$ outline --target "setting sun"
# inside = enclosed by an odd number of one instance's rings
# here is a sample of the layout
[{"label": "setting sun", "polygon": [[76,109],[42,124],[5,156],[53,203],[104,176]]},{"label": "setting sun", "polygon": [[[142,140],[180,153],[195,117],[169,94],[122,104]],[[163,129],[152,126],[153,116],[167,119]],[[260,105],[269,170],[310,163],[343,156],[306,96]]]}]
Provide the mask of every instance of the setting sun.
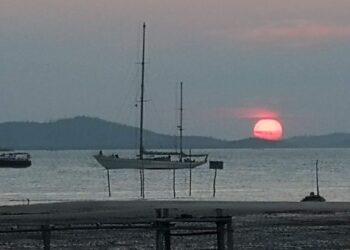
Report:
[{"label": "setting sun", "polygon": [[255,125],[253,131],[254,137],[267,140],[278,140],[282,139],[283,135],[283,130],[282,126],[280,122],[274,119],[260,119]]}]

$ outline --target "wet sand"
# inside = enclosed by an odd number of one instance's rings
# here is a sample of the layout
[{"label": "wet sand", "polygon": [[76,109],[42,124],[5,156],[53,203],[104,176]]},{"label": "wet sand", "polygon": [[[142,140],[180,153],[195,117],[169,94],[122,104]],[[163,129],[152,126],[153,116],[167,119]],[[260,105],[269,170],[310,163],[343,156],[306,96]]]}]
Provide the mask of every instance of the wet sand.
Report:
[{"label": "wet sand", "polygon": [[[114,223],[132,221],[154,221],[156,208],[169,208],[169,217],[178,217],[190,215],[194,217],[216,216],[216,209],[222,209],[224,215],[229,215],[233,217],[234,235],[234,249],[350,249],[350,202],[307,203],[293,202],[231,202],[209,201],[181,201],[175,200],[167,201],[135,200],[133,201],[90,201],[14,206],[6,206],[0,207],[0,225],[2,229],[12,226],[54,224]],[[128,230],[100,230],[53,232],[51,241],[52,249],[154,249],[155,237],[154,231],[138,229]],[[1,235],[0,244],[0,249],[42,249],[42,242],[40,233],[11,233]],[[205,235],[203,236],[179,237],[172,237],[172,249],[215,249],[216,235]]]}]

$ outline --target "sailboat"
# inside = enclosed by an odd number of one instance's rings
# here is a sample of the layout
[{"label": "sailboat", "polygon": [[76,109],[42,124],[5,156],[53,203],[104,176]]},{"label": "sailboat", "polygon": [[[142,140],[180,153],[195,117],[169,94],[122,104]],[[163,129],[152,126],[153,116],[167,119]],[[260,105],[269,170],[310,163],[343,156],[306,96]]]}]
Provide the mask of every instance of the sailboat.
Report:
[{"label": "sailboat", "polygon": [[142,58],[141,67],[142,65],[141,76],[141,85],[140,108],[139,147],[139,154],[134,158],[120,158],[117,154],[105,155],[100,150],[99,154],[95,155],[94,156],[98,163],[107,169],[183,169],[194,168],[204,164],[207,162],[208,154],[185,154],[182,150],[182,100],[182,83],[181,86],[181,92],[180,125],[178,126],[180,133],[180,152],[163,152],[147,151],[144,149],[143,136],[144,99],[144,84],[145,62],[145,39],[146,25],[144,22],[143,27]]},{"label": "sailboat", "polygon": [[302,199],[301,201],[304,202],[314,201],[315,202],[324,202],[326,201],[325,198],[320,195],[319,191],[318,174],[318,160],[316,160],[316,167],[315,165],[316,171],[316,189],[317,193],[315,194],[314,192],[310,192],[310,194]]}]

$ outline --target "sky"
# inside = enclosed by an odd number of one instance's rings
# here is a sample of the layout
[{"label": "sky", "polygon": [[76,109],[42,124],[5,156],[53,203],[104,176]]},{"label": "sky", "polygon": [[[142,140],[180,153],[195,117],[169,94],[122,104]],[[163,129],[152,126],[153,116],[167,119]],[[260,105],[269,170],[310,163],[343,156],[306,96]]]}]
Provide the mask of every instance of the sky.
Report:
[{"label": "sky", "polygon": [[350,118],[348,114],[350,81],[350,0],[190,0],[123,0],[0,0],[0,122],[13,121],[35,121],[44,122],[84,115],[135,126],[139,124],[137,105],[139,97],[142,23],[147,23],[146,37],[145,128],[162,133],[175,134],[179,119],[179,100],[178,82],[184,81],[184,134],[209,136],[231,140],[250,137],[255,123],[262,118],[275,118],[282,122],[285,137],[300,135],[316,135],[337,132],[350,132]]}]

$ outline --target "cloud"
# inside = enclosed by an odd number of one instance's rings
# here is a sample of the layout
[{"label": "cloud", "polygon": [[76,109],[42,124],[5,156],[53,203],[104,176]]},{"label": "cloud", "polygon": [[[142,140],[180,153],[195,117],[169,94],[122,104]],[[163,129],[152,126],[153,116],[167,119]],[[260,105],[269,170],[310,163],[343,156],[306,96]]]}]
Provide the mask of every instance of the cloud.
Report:
[{"label": "cloud", "polygon": [[237,108],[229,107],[222,107],[224,108],[219,108],[213,111],[213,114],[218,117],[222,119],[234,118],[239,119],[257,119],[270,118],[274,118],[276,119],[280,117],[279,113],[266,108],[249,108],[241,107]]},{"label": "cloud", "polygon": [[336,41],[345,40],[350,38],[350,25],[331,25],[298,20],[280,24],[264,26],[244,32],[239,35],[239,39],[240,39],[246,42],[264,44],[275,44],[277,43],[286,45],[299,46],[307,46],[319,44],[323,42]]}]

